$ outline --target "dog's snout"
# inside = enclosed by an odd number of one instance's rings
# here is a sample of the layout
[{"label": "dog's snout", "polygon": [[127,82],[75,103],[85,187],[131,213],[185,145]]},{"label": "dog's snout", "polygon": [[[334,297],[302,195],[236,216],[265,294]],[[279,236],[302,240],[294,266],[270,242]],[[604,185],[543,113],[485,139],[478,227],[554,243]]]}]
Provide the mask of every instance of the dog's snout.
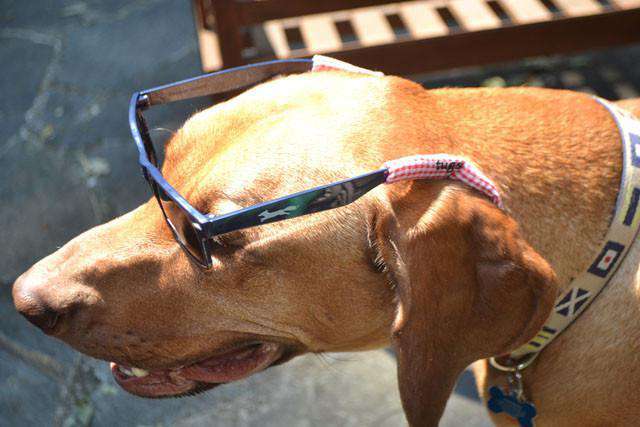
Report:
[{"label": "dog's snout", "polygon": [[38,281],[31,277],[29,273],[25,273],[13,284],[13,294],[14,304],[19,313],[23,315],[26,319],[47,334],[53,334],[58,330],[62,323],[65,314],[69,312],[70,307],[69,303],[63,304],[57,303],[49,297],[46,291],[46,284]]}]

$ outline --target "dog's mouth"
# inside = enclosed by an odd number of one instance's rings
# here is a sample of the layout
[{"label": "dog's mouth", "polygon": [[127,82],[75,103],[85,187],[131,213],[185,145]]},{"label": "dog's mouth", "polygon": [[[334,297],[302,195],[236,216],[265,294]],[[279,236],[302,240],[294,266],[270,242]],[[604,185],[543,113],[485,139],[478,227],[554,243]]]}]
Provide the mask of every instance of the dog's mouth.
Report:
[{"label": "dog's mouth", "polygon": [[282,345],[274,343],[260,343],[241,347],[216,356],[211,357],[190,365],[167,369],[150,371],[111,363],[111,371],[117,383],[126,391],[138,396],[152,398],[173,397],[197,393],[211,388],[221,384],[243,379],[274,364],[284,357],[284,349]]}]

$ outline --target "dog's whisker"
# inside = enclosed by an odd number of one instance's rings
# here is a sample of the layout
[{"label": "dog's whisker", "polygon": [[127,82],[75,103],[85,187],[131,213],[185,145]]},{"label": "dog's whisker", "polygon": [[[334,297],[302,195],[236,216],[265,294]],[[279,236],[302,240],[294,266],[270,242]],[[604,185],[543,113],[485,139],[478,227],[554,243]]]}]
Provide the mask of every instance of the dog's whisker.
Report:
[{"label": "dog's whisker", "polygon": [[332,364],[328,362],[323,353],[313,353],[314,356],[326,367],[335,371],[336,371],[335,367],[331,365]]},{"label": "dog's whisker", "polygon": [[165,132],[175,136],[176,132],[177,131],[168,128],[156,127],[151,129],[151,132]]},{"label": "dog's whisker", "polygon": [[359,357],[352,357],[354,358],[349,357],[345,357],[337,356],[333,354],[329,354],[325,353],[323,355],[325,358],[330,360],[334,362],[355,362],[361,360]]},{"label": "dog's whisker", "polygon": [[343,365],[338,366],[336,362],[349,362],[358,360],[356,359],[347,359],[337,358],[326,353],[314,353],[323,364],[329,369],[335,373],[340,375],[345,374],[344,370],[340,369]]}]

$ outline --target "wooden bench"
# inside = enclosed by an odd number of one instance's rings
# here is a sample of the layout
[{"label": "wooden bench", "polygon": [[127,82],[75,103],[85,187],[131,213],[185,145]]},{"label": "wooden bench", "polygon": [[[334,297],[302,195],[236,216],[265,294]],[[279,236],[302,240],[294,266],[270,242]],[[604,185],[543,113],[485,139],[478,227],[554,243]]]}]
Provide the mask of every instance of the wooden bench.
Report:
[{"label": "wooden bench", "polygon": [[393,3],[381,0],[321,1],[289,0],[193,0],[194,12],[203,67],[206,72],[272,58],[292,58],[324,54],[362,66],[395,74],[415,74],[451,68],[495,63],[542,55],[562,54],[607,47],[640,41],[640,0],[418,0]]}]

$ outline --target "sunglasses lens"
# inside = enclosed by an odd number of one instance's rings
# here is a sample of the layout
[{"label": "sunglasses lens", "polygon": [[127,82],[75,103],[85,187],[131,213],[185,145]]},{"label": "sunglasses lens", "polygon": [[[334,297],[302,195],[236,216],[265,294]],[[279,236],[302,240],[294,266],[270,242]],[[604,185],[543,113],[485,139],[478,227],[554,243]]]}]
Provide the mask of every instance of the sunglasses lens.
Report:
[{"label": "sunglasses lens", "polygon": [[201,239],[198,231],[185,212],[171,199],[164,194],[162,190],[154,183],[154,192],[164,214],[165,218],[175,237],[178,242],[188,253],[195,261],[204,266],[208,266],[208,255],[205,246],[206,242]]}]

